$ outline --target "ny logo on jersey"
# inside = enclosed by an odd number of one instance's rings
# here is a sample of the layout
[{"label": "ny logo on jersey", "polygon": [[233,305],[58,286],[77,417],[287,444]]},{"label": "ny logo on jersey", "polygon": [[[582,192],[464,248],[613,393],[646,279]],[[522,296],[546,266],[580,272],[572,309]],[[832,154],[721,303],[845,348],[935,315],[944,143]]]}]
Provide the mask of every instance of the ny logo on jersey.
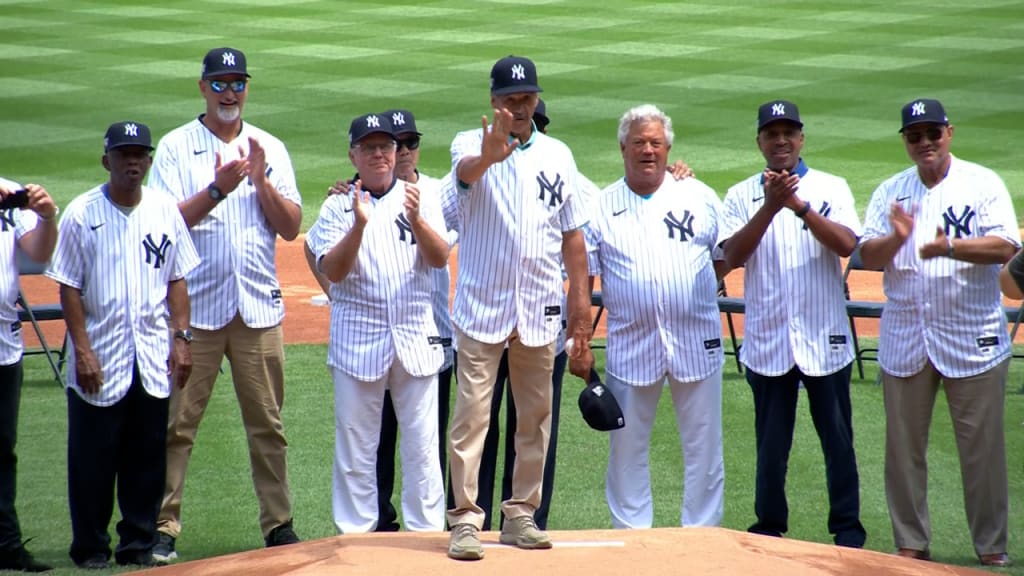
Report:
[{"label": "ny logo on jersey", "polygon": [[785,105],[782,103],[776,103],[772,105],[772,116],[785,116]]},{"label": "ny logo on jersey", "polygon": [[14,215],[14,209],[0,211],[0,232],[6,232],[10,229],[16,226]]},{"label": "ny logo on jersey", "polygon": [[918,101],[913,104],[911,110],[911,115],[915,117],[923,115],[926,113],[926,108],[924,102]]},{"label": "ny logo on jersey", "polygon": [[136,137],[138,136],[138,126],[133,123],[125,123],[125,136]]},{"label": "ny logo on jersey", "polygon": [[226,66],[230,66],[232,67],[236,65],[235,55],[231,52],[226,51],[222,55],[222,64]]},{"label": "ny logo on jersey", "polygon": [[[268,178],[269,178],[273,170],[273,168],[269,165],[268,165],[264,175]],[[253,183],[251,175],[247,178],[247,183],[252,187]]]},{"label": "ny logo on jersey", "polygon": [[554,182],[550,181],[542,170],[536,179],[540,187],[539,201],[545,201],[545,193],[550,195],[548,201],[549,207],[554,207],[563,201],[562,190],[563,192],[564,182],[561,178],[560,174],[556,173]]},{"label": "ny logo on jersey", "polygon": [[399,231],[399,242],[406,242],[406,234],[408,231],[409,243],[411,245],[415,245],[416,241],[411,224],[404,213],[400,213],[394,221]]},{"label": "ny logo on jersey", "polygon": [[511,67],[511,75],[514,80],[525,80],[525,70],[523,65],[519,64],[516,64]]},{"label": "ny logo on jersey", "polygon": [[976,213],[970,206],[965,206],[962,211],[959,217],[956,216],[951,205],[943,215],[944,225],[944,231],[947,236],[951,236],[955,238],[961,238],[971,236],[971,222]]},{"label": "ny logo on jersey", "polygon": [[397,112],[392,114],[392,121],[393,125],[398,126],[404,126],[405,124],[404,114],[400,112]]},{"label": "ny logo on jersey", "polygon": [[155,269],[160,269],[166,257],[167,249],[170,247],[171,243],[167,235],[163,234],[159,244],[154,241],[151,235],[147,233],[145,238],[142,242],[144,248],[146,252],[146,264],[153,264]]},{"label": "ny logo on jersey", "polygon": [[[827,201],[823,201],[821,208],[817,211],[820,215],[826,218],[830,215],[831,207]],[[804,230],[808,230],[808,226],[805,219],[802,228]]]},{"label": "ny logo on jersey", "polygon": [[668,235],[669,239],[674,239],[676,231],[678,231],[681,242],[687,242],[694,236],[693,225],[693,216],[689,210],[685,210],[681,220],[677,219],[671,211],[669,211],[663,221],[668,226]]}]

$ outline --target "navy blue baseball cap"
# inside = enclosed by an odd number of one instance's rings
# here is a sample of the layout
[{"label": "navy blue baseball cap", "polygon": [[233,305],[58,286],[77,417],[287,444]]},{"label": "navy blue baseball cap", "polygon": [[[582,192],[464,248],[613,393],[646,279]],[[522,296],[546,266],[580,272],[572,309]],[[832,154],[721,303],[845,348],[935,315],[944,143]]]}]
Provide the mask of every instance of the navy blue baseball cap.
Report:
[{"label": "navy blue baseball cap", "polygon": [[392,109],[382,114],[389,118],[394,136],[402,134],[414,133],[419,136],[423,134],[417,130],[415,118],[413,114],[409,111],[404,109]]},{"label": "navy blue baseball cap", "polygon": [[949,125],[948,118],[941,103],[937,100],[933,99],[918,99],[907,104],[903,107],[901,112],[902,126],[899,132],[901,133],[909,126],[922,123],[930,123],[944,125]]},{"label": "navy blue baseball cap", "polygon": [[592,369],[590,375],[588,384],[581,392],[578,399],[579,408],[584,419],[591,428],[600,431],[607,431],[619,429],[624,427],[624,417],[620,406],[610,390],[603,385],[596,371]]},{"label": "navy blue baseball cap", "polygon": [[798,107],[792,102],[785,100],[774,100],[763,104],[759,107],[758,114],[758,131],[770,123],[778,121],[788,121],[793,123],[802,128],[803,124],[800,118]]},{"label": "navy blue baseball cap", "polygon": [[550,120],[546,114],[546,106],[543,100],[538,98],[538,102],[533,115],[533,120],[537,127],[541,132],[545,131],[546,127],[550,124]]},{"label": "navy blue baseball cap", "polygon": [[372,113],[359,116],[355,118],[351,121],[348,134],[350,146],[356,143],[368,135],[375,133],[384,133],[394,138],[390,116],[386,113]]},{"label": "navy blue baseball cap", "polygon": [[104,152],[117,148],[131,146],[135,146],[147,148],[153,151],[150,129],[144,124],[131,121],[125,121],[112,124],[108,127],[104,139]]},{"label": "navy blue baseball cap", "polygon": [[247,72],[246,59],[244,53],[237,49],[226,47],[212,49],[208,52],[203,59],[202,80],[219,76],[236,74],[251,77]]},{"label": "navy blue baseball cap", "polygon": [[536,68],[533,62],[528,58],[511,55],[497,61],[492,68],[490,78],[490,91],[492,95],[503,95],[515,93],[532,92],[536,93],[542,91],[538,84]]}]

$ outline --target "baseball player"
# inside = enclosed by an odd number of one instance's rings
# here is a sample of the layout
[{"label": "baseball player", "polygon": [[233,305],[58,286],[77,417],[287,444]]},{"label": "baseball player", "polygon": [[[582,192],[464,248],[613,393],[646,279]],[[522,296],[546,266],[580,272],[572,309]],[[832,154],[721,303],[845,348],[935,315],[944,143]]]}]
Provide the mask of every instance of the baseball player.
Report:
[{"label": "baseball player", "polygon": [[[716,299],[717,279],[712,255],[716,248],[721,203],[713,190],[693,177],[679,182],[666,176],[667,159],[674,139],[671,119],[654,105],[641,105],[627,111],[620,120],[618,135],[626,176],[605,189],[596,199],[593,218],[586,232],[590,276],[600,276],[608,323],[606,385],[622,407],[626,427],[611,431],[605,493],[615,528],[651,528],[654,519],[649,467],[650,436],[663,383],[667,380],[675,408],[685,464],[685,483],[681,514],[681,525],[714,526],[721,524],[724,506],[724,464],[722,450],[721,387],[724,358],[721,342],[721,322]],[[593,359],[589,349],[584,352],[590,364],[572,371],[589,374]]]},{"label": "baseball player", "polygon": [[767,164],[765,170],[729,188],[719,237],[729,269],[745,265],[744,281],[746,306],[745,337],[740,353],[754,398],[757,459],[755,506],[757,520],[748,531],[779,537],[788,530],[788,508],[785,492],[786,474],[795,421],[799,383],[806,389],[810,412],[825,455],[830,508],[827,526],[837,545],[862,548],[867,535],[859,519],[859,481],[853,442],[852,415],[849,390],[853,353],[843,286],[842,258],[852,254],[861,228],[847,181],[807,166],[801,155],[805,135],[796,104],[776,99],[759,107],[756,141]]},{"label": "baseball player", "polygon": [[1011,353],[999,291],[999,271],[1021,245],[1012,200],[1002,180],[991,170],[953,156],[949,151],[954,131],[939,100],[918,99],[902,107],[902,140],[914,165],[883,182],[873,194],[866,213],[861,253],[865,267],[884,270],[883,281],[887,300],[881,318],[879,356],[886,414],[886,490],[895,543],[899,555],[927,560],[931,535],[927,501],[927,444],[931,418],[940,380],[945,393],[956,435],[964,487],[965,506],[975,551],[984,566],[1008,566],[1008,484],[1005,449],[1004,412],[1006,382]]},{"label": "baseball player", "polygon": [[216,48],[206,53],[198,86],[207,106],[204,114],[167,134],[158,144],[150,185],[172,196],[186,220],[202,262],[189,276],[195,366],[188,386],[172,395],[167,448],[167,483],[160,515],[160,541],[155,554],[166,561],[176,559],[175,541],[181,530],[181,506],[186,470],[197,431],[225,355],[228,359],[247,437],[262,534],[267,547],[299,542],[293,528],[287,469],[287,446],[281,414],[284,398],[283,300],[275,269],[275,244],[277,235],[289,241],[297,236],[301,220],[301,201],[289,155],[282,141],[240,118],[250,90],[245,54],[235,48]]},{"label": "baseball player", "polygon": [[51,566],[37,560],[25,549],[15,505],[17,480],[17,459],[15,451],[23,374],[22,361],[23,344],[21,325],[15,304],[19,290],[16,252],[20,249],[29,258],[38,262],[49,261],[57,239],[57,206],[44,188],[36,183],[23,186],[15,182],[0,177],[0,200],[7,201],[16,195],[25,194],[25,207],[0,210],[0,251],[4,261],[0,266],[0,324],[8,328],[0,331],[0,570],[15,570],[29,572],[41,572],[51,570]]},{"label": "baseball player", "polygon": [[340,534],[373,531],[378,521],[376,459],[385,389],[390,390],[402,434],[400,445],[403,475],[402,506],[405,525],[409,530],[444,530],[444,488],[438,463],[437,376],[444,354],[429,302],[432,285],[431,269],[446,266],[449,249],[438,200],[394,175],[395,141],[388,115],[369,114],[353,119],[349,129],[350,157],[360,176],[351,194],[329,196],[306,240],[316,257],[319,270],[331,281],[331,338],[328,361],[334,379],[336,429],[333,492],[333,519]]},{"label": "baseball player", "polygon": [[113,553],[117,564],[153,565],[159,563],[151,553],[157,541],[156,523],[165,477],[167,419],[171,387],[182,388],[191,371],[189,304],[185,275],[198,264],[198,257],[177,205],[165,195],[143,186],[153,150],[148,126],[134,122],[113,123],[106,132],[103,165],[110,173],[110,180],[73,200],[61,221],[57,249],[47,275],[60,283],[60,296],[71,344],[66,377],[68,404],[68,486],[73,540],[69,555],[80,569],[106,569],[111,552],[108,531],[116,488],[121,517],[116,529],[121,539]]},{"label": "baseball player", "polygon": [[517,401],[516,457],[512,496],[501,504],[505,515],[500,542],[524,548],[551,548],[551,539],[536,527],[533,515],[540,503],[542,479],[550,428],[552,371],[563,303],[562,261],[569,275],[568,332],[580,347],[588,347],[591,335],[590,304],[587,291],[585,243],[581,232],[587,217],[576,196],[578,172],[571,152],[564,144],[535,130],[532,121],[538,91],[536,67],[528,58],[509,56],[496,62],[491,71],[491,103],[495,113],[492,124],[482,117],[482,129],[458,133],[451,146],[453,173],[458,189],[460,224],[460,264],[452,320],[456,328],[458,388],[450,435],[450,461],[454,505],[447,514],[452,531],[447,554],[454,559],[475,560],[484,556],[478,535],[485,515],[476,502],[481,449],[489,422],[496,371],[506,344],[509,349],[510,382]]}]

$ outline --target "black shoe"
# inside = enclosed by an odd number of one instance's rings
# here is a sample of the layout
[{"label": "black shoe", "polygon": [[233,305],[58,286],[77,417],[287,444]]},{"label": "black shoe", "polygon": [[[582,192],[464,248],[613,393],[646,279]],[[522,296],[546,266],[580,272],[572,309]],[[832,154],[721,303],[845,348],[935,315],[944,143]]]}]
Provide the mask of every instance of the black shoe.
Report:
[{"label": "black shoe", "polygon": [[29,572],[45,572],[53,569],[53,567],[44,563],[35,560],[31,553],[29,553],[21,543],[17,547],[9,550],[0,551],[0,570],[7,570]]},{"label": "black shoe", "polygon": [[136,551],[116,557],[116,563],[121,566],[132,565],[146,567],[164,566],[168,562],[160,562],[148,551],[143,552]]},{"label": "black shoe", "polygon": [[273,529],[272,529],[265,539],[265,543],[266,547],[271,547],[294,544],[301,541],[294,531],[292,526],[292,522],[289,521]]},{"label": "black shoe", "polygon": [[76,562],[76,566],[81,569],[88,570],[105,570],[109,568],[108,559],[102,555],[94,555],[96,556],[91,556],[80,562]]},{"label": "black shoe", "polygon": [[162,532],[158,532],[158,541],[152,551],[153,558],[159,563],[168,564],[177,559],[178,555],[175,548],[176,538]]}]

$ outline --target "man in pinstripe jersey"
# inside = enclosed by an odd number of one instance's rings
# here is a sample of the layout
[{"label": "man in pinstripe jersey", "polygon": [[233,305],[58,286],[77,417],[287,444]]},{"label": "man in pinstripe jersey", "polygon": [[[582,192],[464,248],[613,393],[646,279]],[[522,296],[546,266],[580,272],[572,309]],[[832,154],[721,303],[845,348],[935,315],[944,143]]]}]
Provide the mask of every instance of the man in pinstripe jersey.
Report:
[{"label": "man in pinstripe jersey", "polygon": [[563,143],[536,131],[532,119],[539,90],[535,65],[527,58],[508,56],[492,66],[490,91],[495,120],[491,125],[482,117],[482,129],[459,133],[452,144],[453,178],[457,180],[460,218],[460,263],[452,321],[456,328],[458,389],[450,434],[450,464],[455,507],[448,510],[448,522],[452,529],[448,553],[454,559],[475,560],[484,557],[478,534],[485,516],[475,501],[481,452],[489,421],[494,380],[504,347],[509,346],[510,379],[517,409],[516,452],[512,497],[501,504],[506,518],[499,541],[523,548],[551,548],[551,538],[536,528],[533,515],[540,502],[542,479],[550,428],[552,372],[556,339],[561,326],[563,292],[560,259],[569,275],[568,332],[580,350],[589,346],[591,331],[584,242],[585,210],[576,197],[578,172],[571,152]]},{"label": "man in pinstripe jersey", "polygon": [[999,292],[999,271],[1021,245],[1012,200],[1001,178],[990,170],[949,153],[954,131],[940,101],[920,98],[902,107],[902,139],[913,166],[884,181],[874,193],[867,209],[861,255],[866,268],[882,269],[886,301],[881,322],[879,359],[886,411],[886,490],[895,543],[899,555],[927,560],[931,535],[927,501],[927,448],[930,423],[940,380],[944,388],[957,439],[966,511],[976,554],[983,566],[1008,566],[1008,490],[1004,422],[1005,387],[1011,354]]},{"label": "man in pinstripe jersey", "polygon": [[754,398],[757,459],[755,509],[757,520],[748,531],[778,537],[788,531],[788,506],[785,493],[787,465],[794,430],[799,384],[803,383],[813,421],[825,455],[829,502],[828,529],[837,545],[862,548],[867,535],[859,519],[859,481],[853,442],[852,413],[849,390],[853,355],[843,287],[841,258],[852,254],[861,228],[850,189],[844,179],[808,167],[801,156],[804,139],[803,126],[795,103],[777,99],[759,106],[756,142],[767,164],[765,170],[729,188],[725,201],[725,214],[719,241],[730,269],[744,265],[745,335],[740,354]]},{"label": "man in pinstripe jersey", "polygon": [[167,560],[176,559],[175,540],[182,529],[181,508],[186,470],[198,428],[218,375],[223,358],[227,355],[248,441],[252,474],[260,509],[259,522],[267,547],[299,541],[292,527],[291,499],[286,464],[287,446],[281,414],[284,398],[283,301],[274,261],[277,235],[289,241],[297,236],[301,220],[301,201],[289,155],[282,141],[240,118],[250,90],[245,55],[235,48],[215,48],[206,54],[198,87],[207,107],[204,114],[167,134],[158,145],[149,184],[175,198],[203,261],[188,277],[192,312],[194,371],[187,387],[172,395],[168,437],[167,484],[160,516],[161,541],[156,554]]},{"label": "man in pinstripe jersey", "polygon": [[444,489],[438,464],[437,377],[444,355],[431,307],[432,269],[446,266],[449,248],[437,194],[420,194],[419,188],[394,176],[396,142],[388,114],[368,114],[353,119],[349,132],[350,158],[360,174],[351,194],[330,196],[306,241],[317,258],[318,269],[331,281],[331,338],[328,361],[334,378],[336,427],[333,493],[333,519],[340,534],[373,531],[378,521],[376,458],[385,390],[389,388],[402,434],[400,443],[403,474],[402,503],[404,524],[411,530],[442,530],[444,525]]},{"label": "man in pinstripe jersey", "polygon": [[[713,190],[693,177],[679,182],[667,177],[666,164],[674,137],[671,119],[654,105],[641,105],[627,111],[619,121],[618,137],[626,176],[605,189],[595,200],[593,218],[586,231],[590,276],[600,276],[604,303],[608,312],[607,375],[605,382],[623,409],[625,428],[611,431],[605,493],[615,528],[650,528],[654,520],[649,468],[650,435],[663,385],[667,379],[675,408],[685,464],[685,485],[681,513],[682,526],[715,526],[721,523],[724,509],[724,464],[722,451],[721,390],[722,368],[721,321],[716,299],[717,279],[715,257],[722,204]],[[574,374],[589,374],[593,355],[586,349],[587,362],[572,364]]]}]

